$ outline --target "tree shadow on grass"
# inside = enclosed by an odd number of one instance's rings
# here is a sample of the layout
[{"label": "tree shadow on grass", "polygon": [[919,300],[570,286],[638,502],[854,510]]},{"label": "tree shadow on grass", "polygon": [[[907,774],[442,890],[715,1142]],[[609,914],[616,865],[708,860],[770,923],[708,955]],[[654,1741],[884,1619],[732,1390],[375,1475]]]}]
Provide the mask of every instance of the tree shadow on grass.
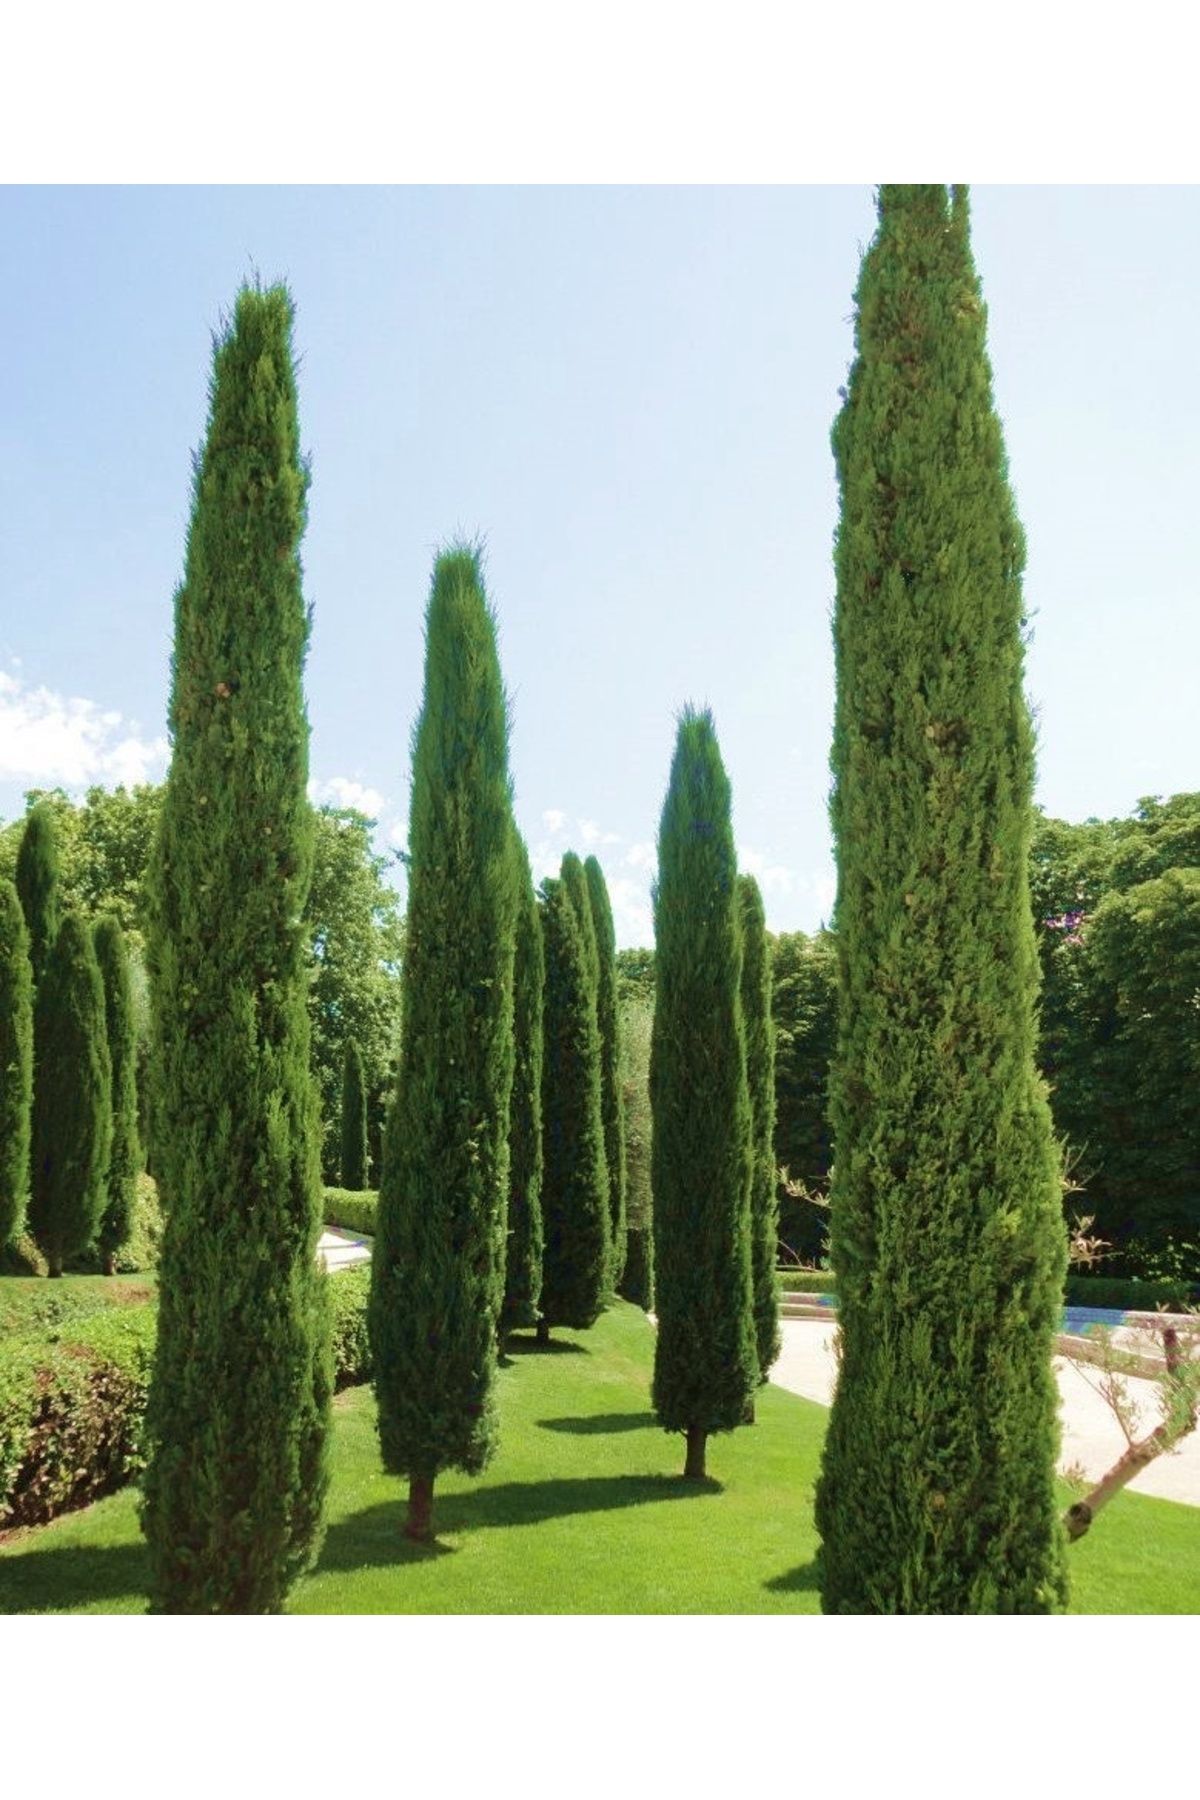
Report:
[{"label": "tree shadow on grass", "polygon": [[636,1413],[614,1413],[545,1419],[536,1422],[540,1428],[577,1435],[602,1435],[656,1427],[658,1423],[656,1415],[649,1410]]},{"label": "tree shadow on grass", "polygon": [[767,1581],[763,1585],[769,1591],[780,1593],[807,1592],[819,1592],[820,1585],[815,1561],[810,1561]]},{"label": "tree shadow on grass", "polygon": [[532,1335],[520,1336],[514,1335],[507,1338],[506,1353],[511,1358],[529,1355],[581,1354],[590,1355],[591,1351],[586,1345],[560,1339],[552,1339],[542,1342]]},{"label": "tree shadow on grass", "polygon": [[0,1556],[0,1615],[62,1611],[83,1605],[133,1598],[148,1604],[150,1569],[145,1543],[107,1546],[70,1545],[33,1548],[37,1537],[30,1535],[28,1552],[21,1554],[19,1545]]},{"label": "tree shadow on grass", "polygon": [[[438,1539],[476,1529],[531,1525],[577,1514],[640,1506],[651,1502],[687,1500],[723,1491],[717,1480],[687,1481],[676,1475],[630,1475],[562,1479],[525,1483],[513,1482],[440,1496],[434,1493],[433,1522]],[[397,1566],[427,1559],[431,1548],[415,1545],[403,1537],[404,1500],[371,1506],[330,1527],[315,1573],[345,1572],[368,1567]],[[437,1542],[432,1548],[446,1553],[453,1547]]]}]

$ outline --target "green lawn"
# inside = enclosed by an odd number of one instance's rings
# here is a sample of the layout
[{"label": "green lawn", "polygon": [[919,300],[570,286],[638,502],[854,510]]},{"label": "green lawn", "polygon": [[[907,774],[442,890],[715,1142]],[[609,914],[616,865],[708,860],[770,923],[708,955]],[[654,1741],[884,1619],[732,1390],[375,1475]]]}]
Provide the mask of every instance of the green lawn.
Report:
[{"label": "green lawn", "polygon": [[[380,1472],[370,1389],[351,1389],[338,1397],[328,1532],[318,1567],[293,1595],[291,1611],[319,1613],[684,1612],[711,1613],[817,1612],[811,1504],[826,1410],[772,1387],[762,1391],[755,1427],[709,1441],[710,1483],[695,1489],[679,1481],[683,1446],[657,1428],[648,1405],[653,1329],[636,1309],[621,1303],[591,1333],[560,1333],[561,1346],[543,1353],[524,1341],[501,1373],[502,1450],[484,1478],[443,1477],[437,1487],[438,1544],[421,1550],[402,1540],[405,1484]],[[137,1612],[143,1610],[146,1566],[132,1489],[47,1526],[13,1534],[0,1550],[0,1611]],[[1075,1611],[1083,1613],[1200,1613],[1200,1509],[1125,1494],[1071,1552]]]}]

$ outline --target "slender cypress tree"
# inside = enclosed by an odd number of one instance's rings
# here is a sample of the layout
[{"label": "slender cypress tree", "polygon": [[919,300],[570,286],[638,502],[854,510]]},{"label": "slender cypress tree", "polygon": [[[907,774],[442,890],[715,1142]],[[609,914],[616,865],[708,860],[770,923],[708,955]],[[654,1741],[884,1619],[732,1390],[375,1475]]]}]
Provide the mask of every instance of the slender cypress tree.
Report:
[{"label": "slender cypress tree", "polygon": [[106,1035],[111,1067],[112,1135],[107,1180],[107,1197],[96,1240],[105,1274],[114,1274],[117,1253],[129,1238],[133,1225],[137,1175],[142,1160],[138,1138],[136,1072],[137,1046],[130,973],[125,935],[116,917],[104,916],[94,925],[94,945],[105,996]]},{"label": "slender cypress tree", "polygon": [[544,1244],[541,1198],[543,1168],[542,1101],[544,959],[540,924],[526,846],[514,831],[517,908],[514,984],[514,1073],[511,1103],[509,1142],[510,1148],[505,1285],[499,1328],[500,1342],[516,1327],[538,1323]]},{"label": "slender cypress tree", "polygon": [[90,932],[79,914],[67,913],[44,965],[35,1000],[35,1058],[37,1073],[32,1123],[33,1175],[29,1209],[30,1227],[48,1262],[51,1277],[61,1277],[66,1259],[84,1251],[94,1240],[107,1199],[107,1174],[112,1135],[111,1065],[107,1046],[104,991]]},{"label": "slender cypress tree", "polygon": [[730,791],[710,714],[687,708],[681,716],[659,835],[655,897],[656,991],[650,1078],[653,1117],[652,1172],[657,1333],[652,1400],[664,1428],[687,1434],[686,1478],[704,1478],[707,1435],[735,1428],[747,1419],[758,1382],[750,1239],[751,1118],[740,994],[742,957]]},{"label": "slender cypress tree", "polygon": [[771,956],[761,892],[753,876],[744,873],[737,878],[743,950],[741,997],[746,1046],[747,1076],[751,1115],[752,1171],[750,1212],[751,1220],[751,1254],[758,1365],[764,1383],[781,1349],[778,1279],[776,1269],[778,1250],[778,1188],[774,1150],[775,1110],[775,1071],[774,1030],[771,1012],[772,987]]},{"label": "slender cypress tree", "polygon": [[32,974],[29,953],[29,937],[17,892],[12,882],[0,882],[0,1253],[23,1231],[29,1190],[33,1051]]},{"label": "slender cypress tree", "polygon": [[517,903],[508,758],[508,719],[494,632],[477,550],[458,545],[437,558],[427,616],[424,699],[414,741],[403,1033],[396,1095],[388,1118],[369,1304],[369,1322],[383,1459],[389,1472],[409,1476],[408,1536],[421,1540],[431,1536],[433,1484],[439,1472],[450,1467],[479,1474],[496,1449],[496,1335],[504,1288],[509,1120],[513,1074],[513,978]]},{"label": "slender cypress tree", "polygon": [[347,1040],[344,1050],[341,1110],[341,1144],[340,1167],[342,1187],[348,1190],[364,1190],[367,1185],[367,1108],[362,1057],[356,1041]]},{"label": "slender cypress tree", "polygon": [[598,954],[597,1015],[601,1041],[602,1106],[610,1196],[610,1240],[612,1248],[611,1286],[616,1291],[623,1273],[627,1247],[626,1216],[626,1160],[621,1088],[620,1022],[617,994],[615,933],[610,901],[602,869],[597,859],[591,855],[584,864],[592,921]]},{"label": "slender cypress tree", "polygon": [[827,1613],[1053,1612],[1065,1603],[1065,1560],[1054,1490],[1057,1397],[1050,1363],[1066,1265],[1058,1166],[1047,1099],[1034,1065],[1037,964],[1027,883],[1034,745],[1023,689],[1022,534],[1015,514],[986,352],[984,308],[971,254],[965,190],[913,185],[880,189],[878,231],[864,259],[857,296],[856,359],[833,439],[841,492],[835,623],[837,674],[832,814],[838,854],[839,1026],[830,1090],[835,1145],[830,1246],[838,1285],[842,1357],[817,1496],[822,1604]]},{"label": "slender cypress tree", "polygon": [[276,1613],[319,1542],[331,1376],[325,1279],[314,1259],[321,1215],[318,1118],[310,1069],[303,914],[311,872],[313,825],[306,789],[309,735],[301,680],[309,630],[299,556],[309,477],[299,446],[290,295],[278,287],[241,289],[233,318],[216,339],[206,442],[197,460],[184,580],[176,596],[171,726],[173,751],[152,867],[149,957],[155,1034],[154,1138],[156,1171],[166,1203],[157,1350],[149,1401],[143,1523],[149,1542],[155,1607],[166,1612]]},{"label": "slender cypress tree", "polygon": [[589,954],[581,914],[566,877],[568,859],[564,859],[564,877],[543,883],[542,925],[545,961],[543,1096],[544,1171],[542,1192],[544,1251],[539,1337],[545,1342],[553,1325],[586,1330],[600,1315],[608,1289],[609,1241],[609,1187],[604,1142],[599,1035]]},{"label": "slender cypress tree", "polygon": [[56,941],[61,920],[57,836],[53,806],[44,801],[36,804],[29,812],[17,857],[15,880],[29,935],[29,951],[35,991],[51,949]]}]

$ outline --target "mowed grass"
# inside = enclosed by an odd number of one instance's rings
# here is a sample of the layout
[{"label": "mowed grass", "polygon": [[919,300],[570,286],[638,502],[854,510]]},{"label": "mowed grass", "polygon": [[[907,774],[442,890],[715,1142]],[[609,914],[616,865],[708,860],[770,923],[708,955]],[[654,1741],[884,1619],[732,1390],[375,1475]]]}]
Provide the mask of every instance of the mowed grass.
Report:
[{"label": "mowed grass", "polygon": [[[820,1609],[813,1568],[812,1498],[826,1416],[824,1408],[769,1386],[760,1393],[755,1426],[709,1440],[709,1483],[682,1483],[683,1444],[657,1428],[648,1402],[654,1331],[641,1313],[622,1302],[589,1333],[556,1333],[557,1345],[545,1352],[522,1338],[501,1373],[501,1450],[483,1478],[444,1475],[436,1485],[437,1544],[419,1549],[402,1538],[407,1485],[380,1471],[371,1390],[351,1389],[337,1398],[327,1537],[316,1568],[294,1591],[288,1610],[309,1613],[815,1613]],[[132,1489],[47,1526],[14,1534],[0,1548],[0,1612],[139,1612],[145,1609],[146,1563]],[[1200,1509],[1126,1494],[1115,1501],[1071,1555],[1074,1611],[1084,1613],[1194,1613],[1200,1610]]]}]

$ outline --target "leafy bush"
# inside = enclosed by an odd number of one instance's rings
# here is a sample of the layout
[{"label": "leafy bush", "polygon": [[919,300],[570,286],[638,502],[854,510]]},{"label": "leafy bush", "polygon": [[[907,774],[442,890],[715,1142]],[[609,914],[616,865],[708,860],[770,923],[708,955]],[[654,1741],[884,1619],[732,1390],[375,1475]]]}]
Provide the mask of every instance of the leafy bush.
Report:
[{"label": "leafy bush", "polygon": [[0,1346],[0,1526],[43,1522],[69,1506],[82,1504],[123,1483],[140,1470],[142,1426],[156,1331],[156,1309],[148,1305],[119,1310],[109,1308],[75,1323],[59,1338],[33,1335],[9,1339]]},{"label": "leafy bush", "polygon": [[1161,1305],[1179,1309],[1200,1297],[1200,1285],[1182,1280],[1158,1281],[1097,1276],[1068,1275],[1065,1290],[1065,1300],[1070,1305],[1154,1311]]},{"label": "leafy bush", "polygon": [[[142,1427],[157,1326],[157,1301],[147,1285],[99,1278],[93,1281],[7,1283],[0,1290],[0,1528],[43,1522],[71,1507],[82,1505],[136,1477],[142,1468]],[[366,1324],[369,1265],[329,1275],[335,1383],[340,1388],[366,1380],[371,1372]]]},{"label": "leafy bush", "polygon": [[324,1219],[326,1224],[369,1235],[375,1235],[378,1201],[378,1192],[371,1190],[354,1191],[326,1186],[324,1190]]},{"label": "leafy bush", "polygon": [[779,1286],[784,1293],[833,1293],[835,1289],[835,1278],[832,1270],[798,1268],[791,1266],[779,1270]]}]

